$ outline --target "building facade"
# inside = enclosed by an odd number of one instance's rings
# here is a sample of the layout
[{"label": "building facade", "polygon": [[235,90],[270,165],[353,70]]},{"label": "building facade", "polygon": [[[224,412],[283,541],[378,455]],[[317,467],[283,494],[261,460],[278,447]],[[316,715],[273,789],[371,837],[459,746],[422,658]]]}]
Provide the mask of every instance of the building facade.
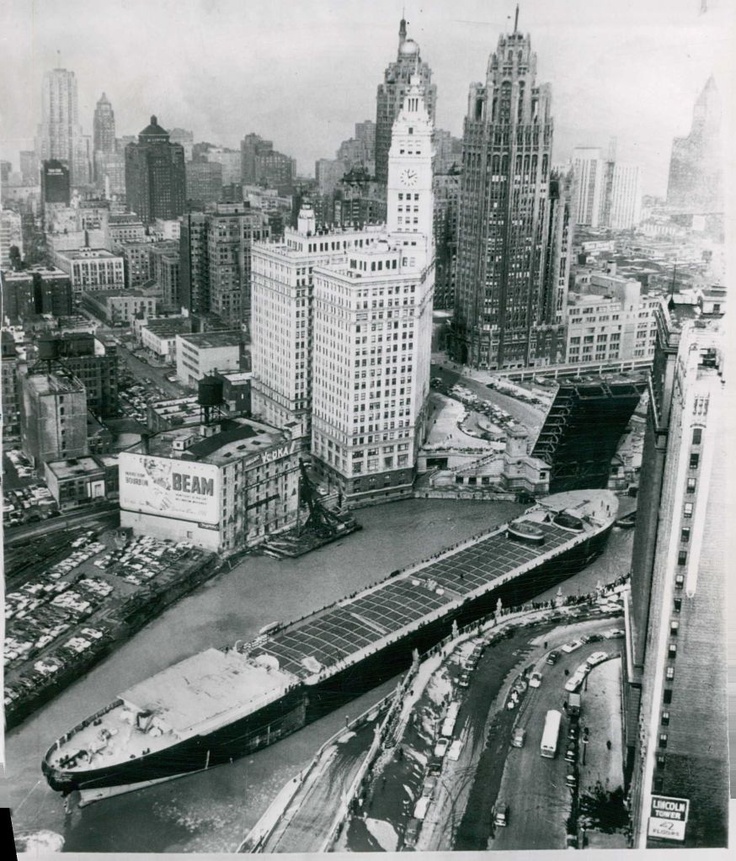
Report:
[{"label": "building facade", "polygon": [[695,103],[690,133],[685,137],[677,138],[673,141],[668,183],[667,204],[683,212],[722,213],[724,205],[722,166],[723,160],[721,137],[721,109],[719,93],[712,75]]},{"label": "building facade", "polygon": [[407,38],[406,20],[402,18],[400,23],[397,59],[386,68],[383,82],[378,86],[375,129],[375,180],[381,186],[385,186],[388,180],[388,158],[391,145],[393,125],[403,104],[405,95],[408,89],[411,77],[416,74],[420,76],[425,95],[425,104],[431,120],[435,122],[436,86],[431,83],[431,70],[428,64],[421,61],[419,45],[412,39]]},{"label": "building facade", "polygon": [[304,449],[309,447],[311,439],[314,266],[343,262],[350,250],[362,248],[377,241],[381,233],[380,228],[368,228],[362,231],[317,230],[314,212],[309,205],[303,205],[296,229],[286,229],[281,242],[253,244],[252,312],[251,321],[253,370],[252,399],[253,413],[267,423],[280,428],[290,425],[292,435]]},{"label": "building facade", "polygon": [[75,250],[57,251],[54,255],[56,266],[70,277],[73,293],[77,295],[90,291],[113,290],[121,290],[125,285],[124,260],[122,256],[113,254],[105,249],[97,248],[80,248]]},{"label": "building facade", "polygon": [[105,157],[116,153],[115,116],[111,104],[104,91],[95,107],[93,119],[93,143],[94,177],[97,186],[103,185],[106,175],[104,171],[107,166],[104,161]]},{"label": "building facade", "polygon": [[41,198],[44,208],[51,204],[61,204],[69,207],[71,196],[70,172],[66,164],[56,159],[43,161],[41,169]]},{"label": "building facade", "polygon": [[244,337],[241,330],[229,330],[176,335],[176,350],[177,376],[184,385],[195,386],[199,380],[216,372],[240,371],[244,355]]},{"label": "building facade", "polygon": [[465,124],[458,235],[455,310],[451,347],[455,360],[478,367],[496,369],[543,365],[556,362],[563,346],[561,335],[555,328],[555,310],[560,279],[548,266],[550,258],[567,255],[550,247],[550,241],[558,241],[565,233],[550,230],[551,153],[553,134],[550,87],[536,82],[536,55],[532,52],[529,36],[517,31],[499,38],[497,50],[490,56],[486,84],[472,84]]},{"label": "building facade", "polygon": [[126,199],[128,208],[137,214],[146,225],[158,218],[167,219],[176,218],[184,213],[186,201],[186,180],[184,150],[180,144],[171,143],[168,132],[159,125],[156,116],[151,116],[151,123],[138,135],[138,142],[128,144],[125,150]]},{"label": "building facade", "polygon": [[180,280],[182,306],[193,313],[210,312],[216,314],[229,325],[237,326],[249,318],[251,307],[251,254],[253,243],[267,239],[270,234],[267,219],[263,213],[244,204],[218,204],[214,212],[189,214],[183,219],[180,241]]},{"label": "building facade", "polygon": [[123,452],[120,456],[120,491],[121,525],[132,529],[134,533],[193,544],[204,549],[225,554],[261,543],[271,535],[293,527],[297,522],[299,502],[299,450],[285,433],[247,419],[226,419],[213,426],[188,427],[156,435],[145,453]]},{"label": "building facade", "polygon": [[424,103],[421,77],[416,75],[409,83],[401,110],[394,124],[388,169],[386,235],[377,242],[351,251],[343,264],[314,267],[314,313],[312,449],[313,466],[320,478],[336,489],[344,504],[352,506],[384,501],[411,493],[419,448],[424,440],[430,368],[434,274],[432,163],[432,120]]},{"label": "building facade", "polygon": [[86,292],[83,296],[83,303],[86,308],[99,319],[113,326],[132,326],[135,319],[140,316],[145,317],[156,316],[160,295],[158,291],[154,290],[112,290],[99,292],[95,291]]},{"label": "building facade", "polygon": [[192,161],[186,163],[186,195],[189,202],[201,205],[218,202],[222,199],[223,177],[223,169],[222,164],[216,162],[202,161]]},{"label": "building facade", "polygon": [[42,92],[42,121],[38,128],[36,143],[36,154],[40,162],[47,160],[57,160],[65,162],[70,173],[71,183],[76,186],[89,182],[89,165],[85,157],[85,149],[81,127],[78,120],[78,105],[77,84],[75,72],[64,69],[54,69],[44,73]]},{"label": "building facade", "polygon": [[20,382],[21,394],[20,426],[22,450],[36,467],[47,461],[79,457],[88,454],[87,437],[87,406],[85,389],[82,383],[68,372],[57,369],[50,373],[34,372],[21,376]]},{"label": "building facade", "polygon": [[177,312],[181,306],[180,279],[180,245],[178,240],[165,240],[154,244],[149,248],[150,266],[150,276],[159,288],[161,292],[161,307],[163,311]]},{"label": "building facade", "polygon": [[728,530],[724,528],[724,506],[727,500],[728,416],[724,377],[725,341],[721,314],[701,313],[701,306],[662,302],[657,314],[658,340],[649,393],[649,402],[632,562],[632,586],[627,628],[626,742],[631,771],[629,802],[636,848],[705,848],[727,846],[729,788],[726,683],[726,559]]},{"label": "building facade", "polygon": [[252,133],[245,136],[241,142],[241,171],[243,185],[255,185],[267,188],[279,189],[280,193],[289,193],[293,187],[296,176],[296,163],[294,159],[273,149],[273,142],[263,139],[259,135]]}]

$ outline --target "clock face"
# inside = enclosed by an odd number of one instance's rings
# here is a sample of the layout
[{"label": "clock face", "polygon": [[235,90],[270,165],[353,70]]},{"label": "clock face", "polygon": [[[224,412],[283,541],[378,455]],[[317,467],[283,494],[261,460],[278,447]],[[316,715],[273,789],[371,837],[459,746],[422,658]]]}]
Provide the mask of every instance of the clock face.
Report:
[{"label": "clock face", "polygon": [[400,177],[401,184],[407,187],[412,187],[416,185],[418,179],[418,175],[417,171],[411,168],[407,168],[401,172]]}]

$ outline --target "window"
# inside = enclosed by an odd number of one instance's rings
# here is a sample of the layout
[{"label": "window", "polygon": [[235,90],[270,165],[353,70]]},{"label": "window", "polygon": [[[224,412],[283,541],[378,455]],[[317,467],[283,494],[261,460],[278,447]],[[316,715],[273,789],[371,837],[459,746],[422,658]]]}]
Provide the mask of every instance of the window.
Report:
[{"label": "window", "polygon": [[669,725],[670,715],[668,711],[663,711],[661,715],[661,723],[664,727],[665,726]]},{"label": "window", "polygon": [[675,672],[674,667],[670,666],[666,668],[666,680],[670,681],[674,679]]},{"label": "window", "polygon": [[683,586],[684,582],[684,575],[680,574],[677,574],[675,580],[675,587],[680,590]]},{"label": "window", "polygon": [[693,503],[685,503],[684,507],[683,516],[688,519],[692,517],[694,507]]},{"label": "window", "polygon": [[670,627],[670,635],[673,636],[677,636],[679,629],[679,621],[676,621],[676,620],[671,622]]},{"label": "window", "polygon": [[689,527],[683,527],[681,530],[681,537],[680,539],[682,543],[688,543],[690,538],[691,528]]},{"label": "window", "polygon": [[675,643],[670,643],[668,649],[668,656],[671,660],[672,659],[676,658],[677,651],[677,647]]},{"label": "window", "polygon": [[674,604],[673,609],[675,613],[680,613],[681,611],[682,600],[680,599],[674,599]]},{"label": "window", "polygon": [[687,481],[687,493],[694,493],[696,488],[697,483],[695,478],[689,478]]},{"label": "window", "polygon": [[702,428],[694,428],[692,438],[692,444],[697,445],[701,444],[702,438]]},{"label": "window", "polygon": [[699,459],[700,455],[697,453],[691,453],[690,457],[689,468],[692,469],[697,469],[699,465]]},{"label": "window", "polygon": [[659,747],[663,749],[667,747],[667,743],[668,737],[667,733],[660,733],[659,738]]},{"label": "window", "polygon": [[687,551],[681,550],[678,553],[678,559],[677,563],[679,566],[683,566],[687,564]]},{"label": "window", "polygon": [[671,689],[665,689],[663,696],[663,703],[667,705],[671,704],[672,702],[673,693]]}]

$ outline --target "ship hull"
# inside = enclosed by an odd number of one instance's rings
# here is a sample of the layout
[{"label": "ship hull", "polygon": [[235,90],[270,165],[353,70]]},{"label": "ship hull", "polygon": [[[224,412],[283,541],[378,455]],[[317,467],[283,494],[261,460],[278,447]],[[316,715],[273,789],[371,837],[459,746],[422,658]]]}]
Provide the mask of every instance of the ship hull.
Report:
[{"label": "ship hull", "polygon": [[94,790],[85,794],[92,800],[110,794],[94,791],[112,787],[137,787],[227,763],[265,747],[329,713],[410,667],[414,650],[423,655],[450,634],[455,623],[460,627],[470,625],[494,612],[500,599],[505,607],[522,604],[561,582],[586,566],[602,551],[611,528],[611,524],[595,535],[509,581],[490,588],[481,595],[473,597],[413,631],[313,684],[302,684],[267,706],[205,736],[198,736],[152,754],[105,768],[71,772],[48,768],[45,759],[41,766],[52,789],[68,794],[76,790]]}]

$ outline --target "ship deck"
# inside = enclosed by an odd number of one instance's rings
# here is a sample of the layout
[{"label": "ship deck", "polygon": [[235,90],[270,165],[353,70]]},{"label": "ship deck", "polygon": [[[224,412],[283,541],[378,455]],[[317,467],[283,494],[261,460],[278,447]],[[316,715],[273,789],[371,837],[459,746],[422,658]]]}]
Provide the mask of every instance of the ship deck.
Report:
[{"label": "ship deck", "polygon": [[561,494],[548,498],[540,508],[522,517],[544,532],[544,545],[509,540],[503,528],[455,551],[447,551],[437,559],[388,579],[346,601],[342,601],[270,635],[267,641],[252,651],[251,655],[267,654],[277,658],[280,668],[306,680],[323,668],[327,669],[365,649],[370,649],[443,607],[462,600],[471,593],[485,591],[490,584],[527,564],[552,556],[577,536],[574,532],[544,520],[548,513],[565,510],[584,518],[584,531],[578,535],[587,536],[615,517],[616,497],[608,491],[588,491]]}]

